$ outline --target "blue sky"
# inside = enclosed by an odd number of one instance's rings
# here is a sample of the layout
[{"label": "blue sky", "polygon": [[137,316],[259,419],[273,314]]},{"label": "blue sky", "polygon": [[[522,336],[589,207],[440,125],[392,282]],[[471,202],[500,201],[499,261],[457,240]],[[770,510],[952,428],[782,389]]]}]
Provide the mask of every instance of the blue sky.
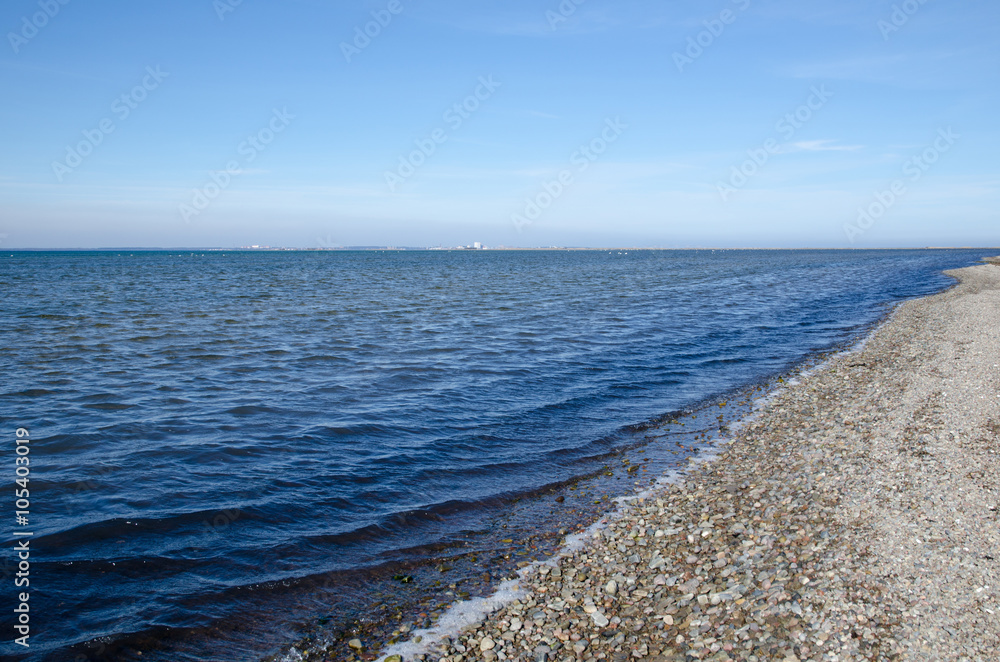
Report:
[{"label": "blue sky", "polygon": [[0,247],[455,245],[477,241],[506,246],[853,246],[1000,245],[1000,137],[997,120],[1000,97],[1000,4],[994,0],[816,1],[789,0],[637,1],[404,0],[342,1],[183,0],[167,3],[7,0],[0,11]]}]

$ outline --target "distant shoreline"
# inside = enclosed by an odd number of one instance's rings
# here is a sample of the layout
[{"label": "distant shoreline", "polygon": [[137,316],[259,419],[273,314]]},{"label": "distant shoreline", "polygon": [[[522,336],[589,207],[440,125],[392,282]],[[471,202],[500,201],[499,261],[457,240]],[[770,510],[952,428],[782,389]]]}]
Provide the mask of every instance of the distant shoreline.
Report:
[{"label": "distant shoreline", "polygon": [[122,251],[143,252],[178,252],[199,251],[222,252],[380,252],[388,251],[405,252],[489,252],[504,251],[508,252],[527,251],[636,251],[655,252],[744,251],[832,251],[858,252],[889,251],[970,250],[1000,250],[1000,246],[981,246],[877,247],[796,247],[792,248],[772,247],[691,247],[676,248],[656,247],[507,247],[470,248],[458,247],[402,247],[380,246],[350,246],[333,248],[313,247],[236,247],[232,248],[216,247],[110,247],[88,248],[0,248],[0,257],[4,253],[44,253],[118,252]]}]

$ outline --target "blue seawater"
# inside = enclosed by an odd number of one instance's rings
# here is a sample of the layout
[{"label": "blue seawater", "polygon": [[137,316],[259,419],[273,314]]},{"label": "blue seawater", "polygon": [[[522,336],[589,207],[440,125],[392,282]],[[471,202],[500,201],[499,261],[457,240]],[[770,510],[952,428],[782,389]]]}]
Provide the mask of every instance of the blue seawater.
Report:
[{"label": "blue seawater", "polygon": [[[995,251],[955,250],[885,251],[389,251],[257,252],[187,251],[9,252],[0,254],[0,411],[8,513],[0,571],[8,605],[14,599],[14,432],[19,426],[30,430],[32,655],[12,644],[11,609],[0,616],[0,654],[15,659],[71,659],[89,642],[88,652],[74,659],[117,659],[98,650],[125,635],[145,660],[252,659],[253,650],[213,649],[212,623],[280,605],[281,592],[298,578],[369,568],[451,538],[462,524],[457,514],[593,470],[587,461],[622,440],[622,430],[784,371],[810,355],[853,339],[900,300],[941,290],[952,282],[941,270],[966,266]],[[177,630],[209,632],[194,644],[158,655],[158,640]],[[264,613],[256,626],[272,621],[281,638],[280,615]]]}]

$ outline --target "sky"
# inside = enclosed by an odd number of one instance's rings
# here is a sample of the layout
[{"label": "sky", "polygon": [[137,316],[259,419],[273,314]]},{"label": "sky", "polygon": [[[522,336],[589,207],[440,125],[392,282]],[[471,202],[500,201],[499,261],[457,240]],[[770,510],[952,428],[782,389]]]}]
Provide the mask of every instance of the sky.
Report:
[{"label": "sky", "polygon": [[654,2],[642,0],[371,0],[178,0],[168,3],[66,0],[5,0],[0,18],[0,248],[440,246],[484,243],[489,246],[840,247],[999,246],[1000,242],[1000,39],[1000,4],[993,0],[717,0]]}]

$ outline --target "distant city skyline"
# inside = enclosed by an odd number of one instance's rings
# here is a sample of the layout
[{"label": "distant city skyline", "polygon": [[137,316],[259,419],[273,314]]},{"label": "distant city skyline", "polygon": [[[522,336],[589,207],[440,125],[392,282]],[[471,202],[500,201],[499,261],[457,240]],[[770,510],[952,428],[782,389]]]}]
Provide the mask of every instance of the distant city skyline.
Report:
[{"label": "distant city skyline", "polygon": [[387,0],[330,4],[307,0],[268,4],[243,0],[186,0],[172,5],[138,5],[117,0],[96,5],[68,0],[11,0],[0,11],[0,79],[6,103],[0,105],[0,248],[451,246],[726,248],[992,246],[1000,245],[1000,143],[995,110],[1000,100],[999,4],[988,0],[803,3],[790,0],[720,0],[714,3],[589,0],[442,2]]}]

